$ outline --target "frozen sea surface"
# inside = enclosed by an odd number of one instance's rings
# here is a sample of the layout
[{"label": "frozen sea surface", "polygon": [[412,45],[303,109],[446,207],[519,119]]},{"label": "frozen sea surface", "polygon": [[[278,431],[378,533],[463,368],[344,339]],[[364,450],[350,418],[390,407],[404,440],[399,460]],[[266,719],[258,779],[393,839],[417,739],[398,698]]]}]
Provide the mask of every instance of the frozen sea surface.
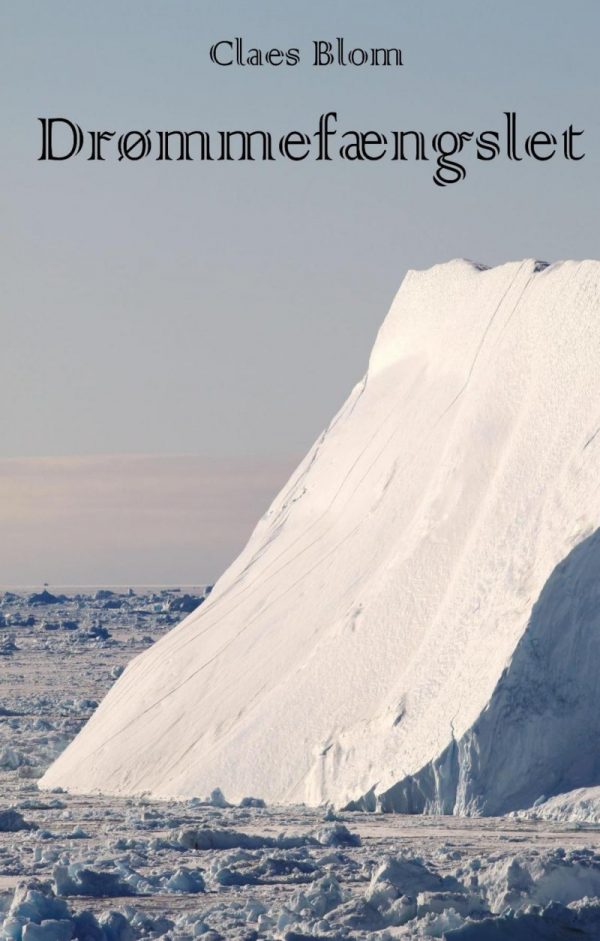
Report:
[{"label": "frozen sea surface", "polygon": [[28,941],[66,941],[75,938],[109,941],[142,937],[308,941],[312,939],[518,939],[600,938],[600,836],[597,824],[599,795],[588,791],[502,819],[342,813],[303,807],[263,807],[260,793],[234,807],[218,792],[179,802],[159,802],[143,799],[71,796],[63,792],[38,792],[36,780],[78,731],[129,660],[168,630],[203,594],[200,589],[86,593],[63,596],[5,592],[0,601],[0,938]]}]

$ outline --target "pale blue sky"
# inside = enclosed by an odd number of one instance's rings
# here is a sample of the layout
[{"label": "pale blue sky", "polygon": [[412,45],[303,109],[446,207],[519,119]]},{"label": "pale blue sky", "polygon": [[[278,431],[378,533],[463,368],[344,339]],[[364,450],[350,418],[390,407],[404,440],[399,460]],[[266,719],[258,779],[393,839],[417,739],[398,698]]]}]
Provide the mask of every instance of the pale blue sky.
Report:
[{"label": "pale blue sky", "polygon": [[[188,455],[220,461],[263,462],[268,481],[274,467],[303,453],[364,371],[372,339],[406,270],[461,255],[488,263],[529,256],[551,259],[598,255],[600,140],[598,115],[600,7],[596,0],[567,2],[366,0],[253,0],[135,0],[99,3],[92,0],[7,0],[0,6],[0,61],[2,65],[2,341],[0,345],[0,458],[111,454]],[[585,130],[586,159],[578,163],[470,164],[467,182],[441,190],[433,185],[426,164],[190,164],[39,163],[39,116],[68,116],[88,129],[247,127],[314,130],[319,113],[335,109],[347,128],[496,128],[504,110],[517,110],[526,129],[561,130],[570,122]],[[406,58],[403,69],[312,69],[307,62],[293,69],[220,69],[209,62],[208,49],[214,40],[242,36],[248,45],[300,46],[308,59],[310,40],[341,35],[352,45],[400,45]],[[192,563],[212,576],[220,564],[204,541]],[[181,549],[182,580],[189,580],[190,548]],[[43,576],[36,563],[30,579]]]}]

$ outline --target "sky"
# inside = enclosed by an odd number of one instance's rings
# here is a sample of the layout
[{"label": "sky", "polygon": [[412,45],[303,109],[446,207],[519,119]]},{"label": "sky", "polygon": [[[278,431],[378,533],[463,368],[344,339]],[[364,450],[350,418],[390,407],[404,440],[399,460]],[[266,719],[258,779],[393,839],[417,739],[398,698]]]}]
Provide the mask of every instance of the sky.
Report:
[{"label": "sky", "polygon": [[[6,0],[0,7],[2,184],[0,276],[3,287],[0,354],[0,584],[211,582],[237,551],[289,473],[363,374],[374,336],[406,271],[460,256],[490,264],[529,256],[550,260],[596,256],[600,195],[600,136],[598,114],[600,7],[596,0],[483,3],[479,0],[362,0],[217,0],[103,0]],[[332,109],[345,128],[441,130],[498,127],[504,110],[517,110],[522,129],[560,132],[571,123],[584,131],[586,158],[578,162],[469,163],[466,181],[443,189],[432,184],[430,165],[409,163],[198,163],[41,161],[41,117],[66,116],[88,130],[253,128],[315,131],[319,114]],[[311,40],[339,37],[352,46],[399,46],[405,59],[402,69],[310,67]],[[208,58],[211,43],[240,36],[248,47],[299,47],[304,61],[296,68],[217,67]]]}]

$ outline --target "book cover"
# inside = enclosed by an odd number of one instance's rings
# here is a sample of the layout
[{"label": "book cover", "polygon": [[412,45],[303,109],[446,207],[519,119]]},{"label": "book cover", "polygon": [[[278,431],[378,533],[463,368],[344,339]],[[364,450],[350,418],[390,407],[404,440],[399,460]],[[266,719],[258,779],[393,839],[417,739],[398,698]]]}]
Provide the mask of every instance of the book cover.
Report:
[{"label": "book cover", "polygon": [[217,0],[6,0],[1,4],[3,183],[0,524],[0,937],[18,940],[88,938],[324,939],[600,937],[597,824],[600,820],[599,615],[600,331],[598,54],[600,7],[592,0],[489,4],[480,2]]}]

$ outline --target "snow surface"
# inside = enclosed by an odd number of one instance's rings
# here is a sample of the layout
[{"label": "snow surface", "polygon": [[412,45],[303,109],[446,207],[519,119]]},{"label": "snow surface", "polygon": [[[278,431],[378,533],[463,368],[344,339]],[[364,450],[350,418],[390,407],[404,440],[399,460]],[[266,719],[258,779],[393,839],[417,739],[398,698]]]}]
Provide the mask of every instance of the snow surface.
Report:
[{"label": "snow surface", "polygon": [[42,787],[62,786],[72,791],[188,798],[221,787],[231,801],[251,793],[270,802],[305,802],[419,813],[495,814],[530,806],[539,797],[600,783],[600,710],[600,532],[600,262],[542,264],[527,260],[487,270],[462,260],[419,272],[409,272],[377,337],[366,374],[259,523],[245,549],[220,580],[202,607],[130,664],[86,726],[41,780]]}]

